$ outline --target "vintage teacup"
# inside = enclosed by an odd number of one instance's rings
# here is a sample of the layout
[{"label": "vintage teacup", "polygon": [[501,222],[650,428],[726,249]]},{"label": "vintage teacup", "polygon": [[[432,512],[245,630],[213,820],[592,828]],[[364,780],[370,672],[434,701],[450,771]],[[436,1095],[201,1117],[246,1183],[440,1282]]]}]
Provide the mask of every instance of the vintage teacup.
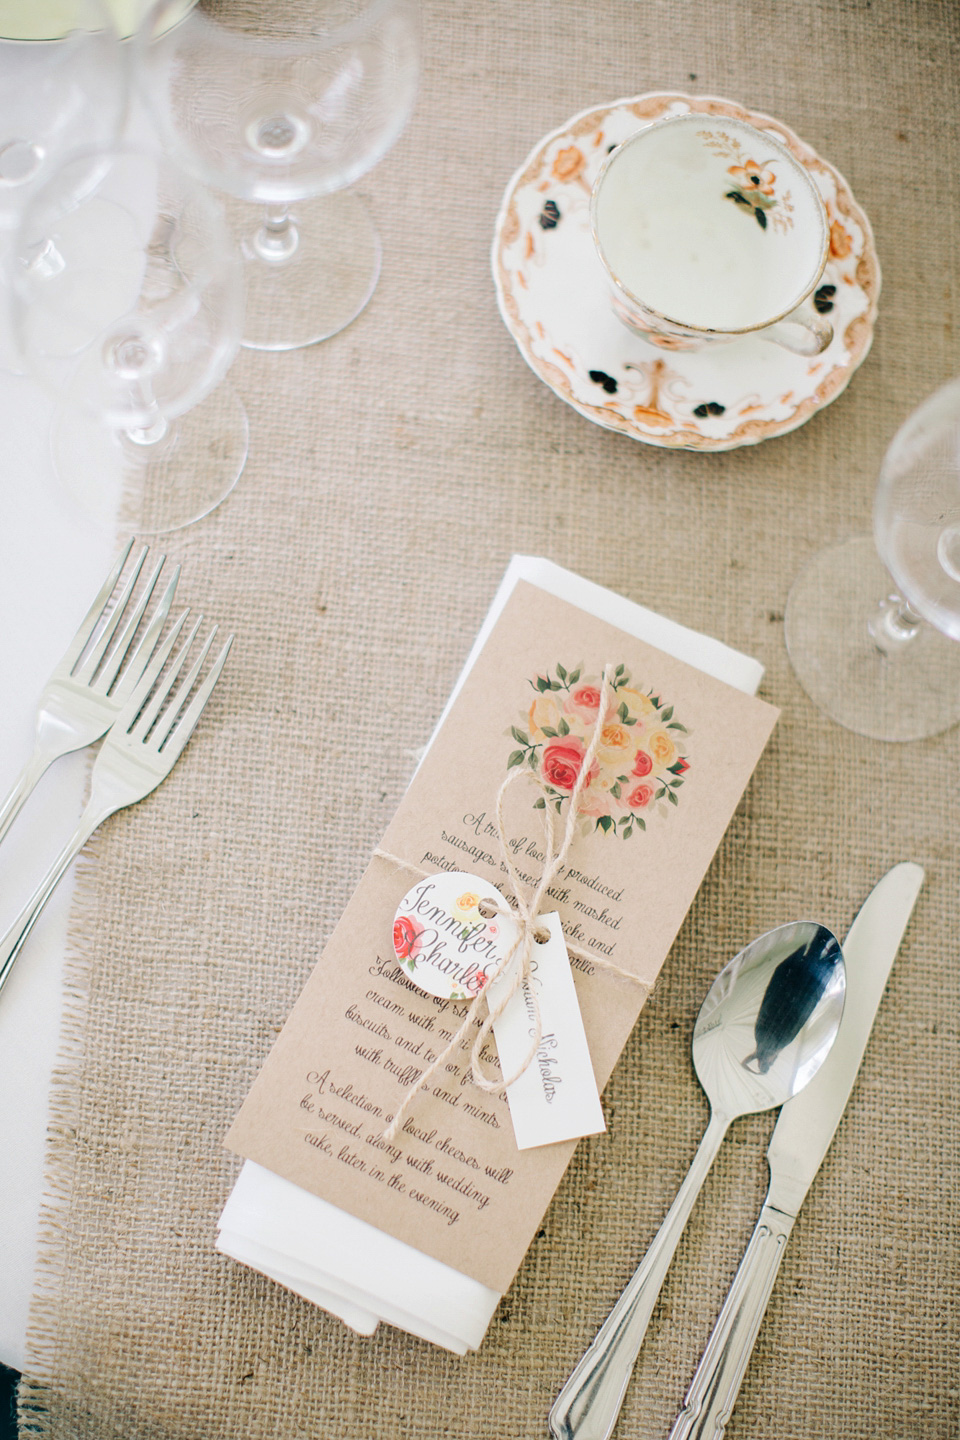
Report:
[{"label": "vintage teacup", "polygon": [[829,248],[829,227],[823,201],[807,169],[774,137],[732,117],[693,112],[654,122],[620,144],[605,160],[592,191],[591,209],[594,243],[611,282],[614,308],[625,324],[664,348],[691,349],[753,333],[802,354],[818,354],[831,342],[833,330],[808,301],[823,272]]}]

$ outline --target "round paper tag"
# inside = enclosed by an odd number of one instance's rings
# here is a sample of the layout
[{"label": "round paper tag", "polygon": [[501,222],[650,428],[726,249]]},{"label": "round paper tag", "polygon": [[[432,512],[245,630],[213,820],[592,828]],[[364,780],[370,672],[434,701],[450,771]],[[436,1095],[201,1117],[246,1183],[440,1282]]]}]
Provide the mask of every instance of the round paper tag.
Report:
[{"label": "round paper tag", "polygon": [[405,895],[397,908],[393,930],[393,944],[399,963],[415,984],[434,996],[460,1001],[471,1000],[482,992],[517,936],[516,921],[501,912],[506,904],[496,887],[474,875],[456,871],[439,873],[418,881]]}]

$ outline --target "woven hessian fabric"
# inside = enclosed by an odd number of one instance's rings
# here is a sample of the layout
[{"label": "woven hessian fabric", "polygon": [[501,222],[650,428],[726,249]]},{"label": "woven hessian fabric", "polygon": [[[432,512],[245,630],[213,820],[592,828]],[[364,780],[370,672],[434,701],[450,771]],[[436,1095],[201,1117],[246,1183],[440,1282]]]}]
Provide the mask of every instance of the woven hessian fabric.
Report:
[{"label": "woven hessian fabric", "polygon": [[[20,1415],[32,1436],[64,1440],[542,1440],[551,1401],[650,1241],[691,1159],[708,1113],[689,1061],[693,1018],[716,970],[750,938],[788,919],[815,917],[843,932],[875,879],[900,858],[922,861],[928,876],[845,1118],[798,1221],[728,1433],[730,1439],[954,1440],[958,1429],[960,1182],[958,733],[902,747],[863,740],[826,721],[800,690],[784,651],[783,610],[791,580],[823,545],[868,530],[877,468],[893,431],[923,397],[958,370],[960,11],[952,0],[734,0],[512,0],[470,5],[427,0],[424,15],[425,72],[415,116],[396,148],[363,183],[385,240],[382,279],[367,312],[335,340],[297,353],[242,353],[231,374],[251,414],[251,458],[232,498],[166,547],[183,563],[183,597],[239,636],[225,676],[183,761],[158,793],[105,825],[81,874],[73,922],[68,1027],[54,1093],[42,1259]],[[783,708],[782,720],[604,1096],[609,1133],[582,1143],[479,1353],[460,1360],[385,1326],[369,1340],[213,1250],[216,1220],[240,1165],[220,1141],[395,807],[513,551],[542,555],[754,655],[768,667],[761,694]],[[841,170],[873,223],[884,280],[874,349],[841,397],[793,434],[723,455],[679,453],[642,445],[589,424],[533,377],[498,318],[489,264],[492,228],[505,183],[539,137],[584,107],[656,88],[724,95],[779,117]],[[623,1438],[666,1434],[751,1230],[765,1189],[769,1115],[736,1122],[706,1185],[660,1301],[620,1422]]]}]

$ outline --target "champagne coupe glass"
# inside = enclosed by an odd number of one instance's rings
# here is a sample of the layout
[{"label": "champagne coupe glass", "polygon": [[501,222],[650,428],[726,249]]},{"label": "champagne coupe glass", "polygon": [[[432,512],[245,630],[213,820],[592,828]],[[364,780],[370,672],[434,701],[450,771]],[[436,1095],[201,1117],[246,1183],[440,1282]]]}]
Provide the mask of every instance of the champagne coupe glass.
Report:
[{"label": "champagne coupe glass", "polygon": [[[244,465],[249,440],[246,413],[229,386],[219,385],[239,347],[244,311],[240,260],[218,203],[207,189],[161,157],[131,147],[73,155],[29,203],[16,242],[15,309],[21,349],[33,373],[60,395],[50,436],[55,471],[82,510],[104,524],[116,523],[154,533],[177,529],[209,513],[230,492]],[[96,185],[78,190],[77,172],[97,175]]]},{"label": "champagne coupe glass", "polygon": [[[105,0],[0,0],[0,333],[0,365],[18,373],[23,367],[10,342],[12,325],[10,285],[12,238],[29,197],[72,149],[115,142],[122,129],[127,111],[127,65],[114,17]],[[78,171],[75,178],[80,185],[85,177]]]},{"label": "champagne coupe glass", "polygon": [[376,164],[397,139],[412,109],[418,80],[419,50],[416,0],[273,0],[268,6],[249,0],[203,0],[180,25],[169,27],[165,14],[173,0],[153,0],[138,35],[138,67],[166,146],[191,171],[234,198],[226,207],[242,244],[247,292],[246,347],[270,350],[295,349],[335,335],[360,313],[371,296],[379,274],[381,243],[363,201],[346,188]]},{"label": "champagne coupe glass", "polygon": [[883,460],[874,504],[874,538],[857,538],[819,553],[794,583],[785,612],[785,634],[790,659],[805,690],[822,710],[849,729],[877,739],[907,741],[938,734],[960,721],[960,511],[960,379],[952,380],[923,402],[897,432]]}]

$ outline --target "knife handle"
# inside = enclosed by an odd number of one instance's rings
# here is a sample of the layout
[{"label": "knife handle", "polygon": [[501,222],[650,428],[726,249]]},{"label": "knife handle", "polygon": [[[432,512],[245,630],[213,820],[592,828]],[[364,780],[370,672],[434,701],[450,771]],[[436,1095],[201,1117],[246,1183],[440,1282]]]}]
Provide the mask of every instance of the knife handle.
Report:
[{"label": "knife handle", "polygon": [[684,1406],[669,1435],[669,1440],[720,1440],[731,1415],[776,1278],[794,1218],[765,1204],[686,1395]]}]

